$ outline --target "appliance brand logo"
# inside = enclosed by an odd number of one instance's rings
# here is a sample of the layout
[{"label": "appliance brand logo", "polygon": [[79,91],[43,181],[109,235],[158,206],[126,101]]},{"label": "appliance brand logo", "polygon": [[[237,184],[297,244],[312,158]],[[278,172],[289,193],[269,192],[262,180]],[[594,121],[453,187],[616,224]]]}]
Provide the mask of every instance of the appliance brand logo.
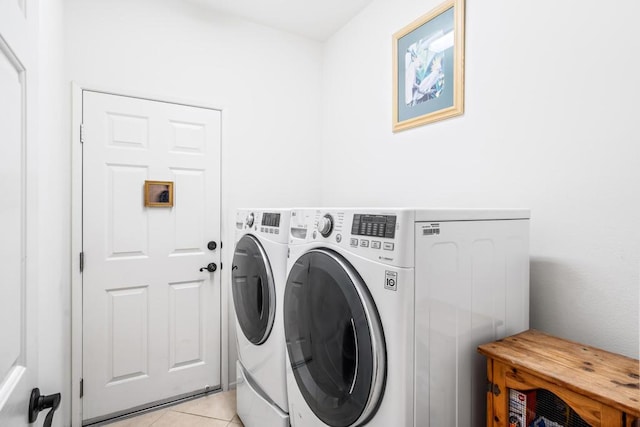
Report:
[{"label": "appliance brand logo", "polygon": [[390,271],[386,270],[385,273],[385,281],[384,288],[389,290],[396,291],[397,289],[397,272],[393,271]]}]

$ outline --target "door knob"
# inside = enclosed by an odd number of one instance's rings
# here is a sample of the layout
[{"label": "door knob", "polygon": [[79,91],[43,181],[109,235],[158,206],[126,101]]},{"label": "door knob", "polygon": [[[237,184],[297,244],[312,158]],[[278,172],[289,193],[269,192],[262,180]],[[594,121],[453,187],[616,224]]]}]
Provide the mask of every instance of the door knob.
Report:
[{"label": "door knob", "polygon": [[39,388],[34,388],[31,393],[29,404],[29,423],[35,422],[38,416],[39,412],[51,407],[51,409],[47,414],[43,426],[46,427],[50,427],[52,423],[53,417],[60,404],[61,398],[61,394],[59,393],[43,396],[40,393]]},{"label": "door knob", "polygon": [[211,241],[207,243],[207,248],[212,251],[216,249],[217,247],[217,243],[215,241]]},{"label": "door knob", "polygon": [[206,270],[210,272],[215,272],[217,269],[217,265],[214,263],[210,263],[205,267],[203,267],[198,270],[202,273],[205,269]]}]

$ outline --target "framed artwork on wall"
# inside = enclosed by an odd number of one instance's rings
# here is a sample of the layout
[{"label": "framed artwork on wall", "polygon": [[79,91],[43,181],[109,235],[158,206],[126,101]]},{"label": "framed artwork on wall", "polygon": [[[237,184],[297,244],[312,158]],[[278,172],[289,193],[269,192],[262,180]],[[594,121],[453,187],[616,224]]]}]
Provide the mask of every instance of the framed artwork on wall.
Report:
[{"label": "framed artwork on wall", "polygon": [[144,187],[144,205],[147,207],[172,207],[174,203],[173,181],[150,181],[146,180]]},{"label": "framed artwork on wall", "polygon": [[400,131],[462,114],[464,109],[464,0],[448,0],[416,20],[393,35],[393,132]]}]

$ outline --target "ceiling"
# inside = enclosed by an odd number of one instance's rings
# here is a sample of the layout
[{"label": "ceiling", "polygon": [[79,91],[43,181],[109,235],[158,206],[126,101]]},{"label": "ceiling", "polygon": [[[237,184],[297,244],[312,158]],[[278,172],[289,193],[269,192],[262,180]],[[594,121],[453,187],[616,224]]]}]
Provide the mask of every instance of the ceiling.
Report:
[{"label": "ceiling", "polygon": [[325,0],[321,1],[301,0],[192,0],[209,8],[241,17],[250,21],[289,32],[308,38],[320,41],[324,41],[337,31],[362,10],[372,0]]}]

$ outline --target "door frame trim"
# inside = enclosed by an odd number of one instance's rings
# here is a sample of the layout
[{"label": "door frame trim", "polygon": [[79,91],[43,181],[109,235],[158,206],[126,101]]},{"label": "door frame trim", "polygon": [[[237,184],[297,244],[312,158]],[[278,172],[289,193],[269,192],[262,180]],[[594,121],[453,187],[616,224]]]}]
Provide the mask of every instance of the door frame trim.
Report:
[{"label": "door frame trim", "polygon": [[[223,233],[227,219],[224,214],[225,196],[223,189],[223,160],[225,133],[225,108],[197,101],[158,96],[102,88],[71,81],[71,108],[72,112],[71,125],[71,269],[71,396],[71,426],[82,426],[82,401],[80,397],[83,359],[82,346],[83,319],[82,314],[82,275],[80,271],[80,259],[79,255],[82,251],[82,177],[82,147],[80,143],[80,128],[83,116],[83,91],[90,91],[113,95],[215,110],[221,112],[220,157],[219,173],[220,177],[220,232],[221,242],[225,237]],[[221,359],[221,385],[224,391],[229,390],[229,363],[228,304],[224,303],[229,299],[228,286],[223,286],[225,274],[220,274],[221,303],[220,319]],[[226,253],[221,248],[221,261]]]}]

